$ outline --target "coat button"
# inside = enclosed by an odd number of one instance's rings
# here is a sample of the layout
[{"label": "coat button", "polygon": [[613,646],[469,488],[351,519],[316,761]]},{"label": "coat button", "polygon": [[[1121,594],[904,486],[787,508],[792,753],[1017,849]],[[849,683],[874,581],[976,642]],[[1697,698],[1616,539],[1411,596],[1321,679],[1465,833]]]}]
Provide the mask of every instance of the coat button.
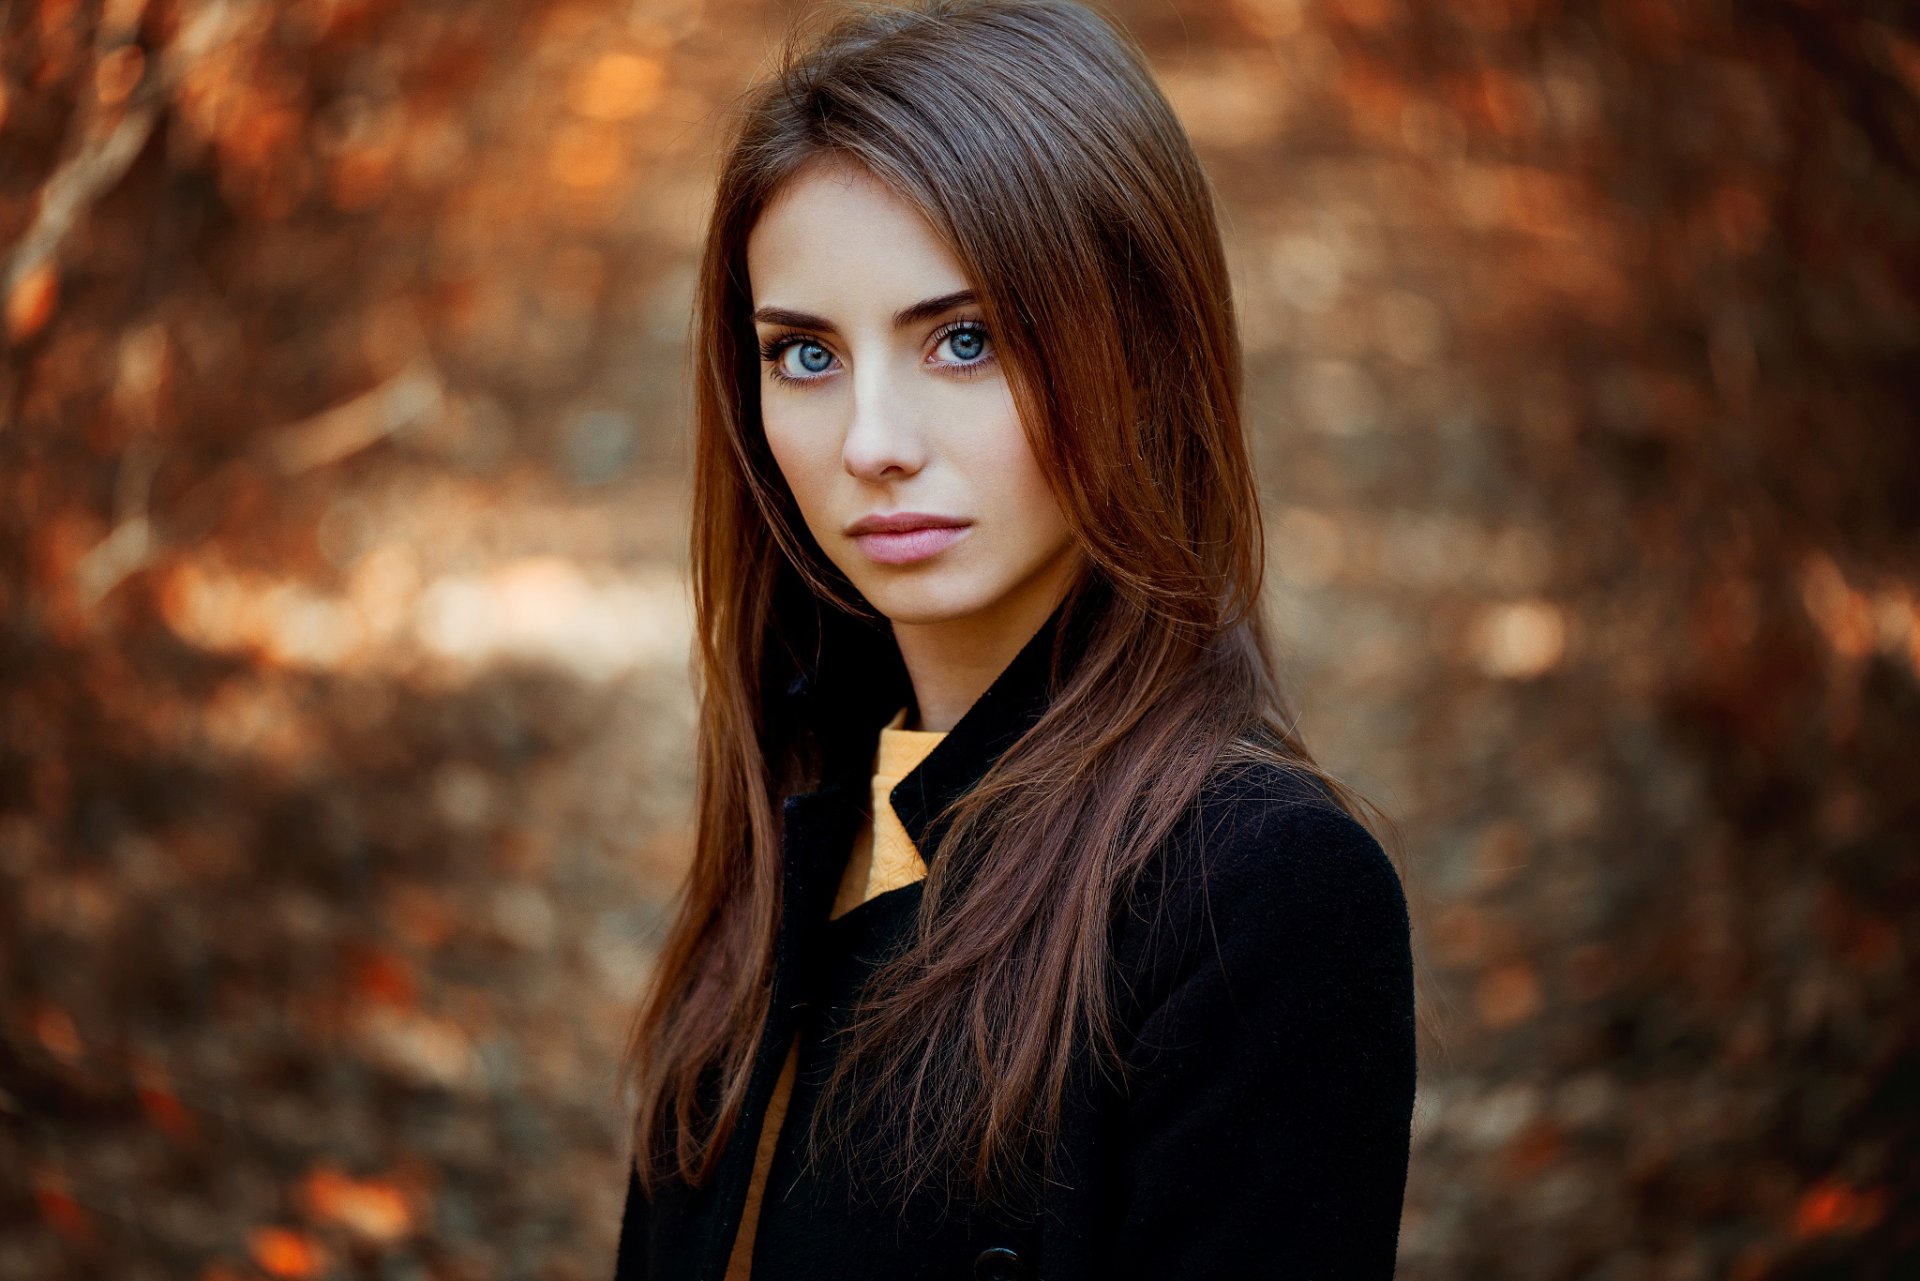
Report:
[{"label": "coat button", "polygon": [[980,1252],[974,1263],[974,1276],[977,1281],[1018,1281],[1020,1274],[1020,1260],[1016,1250],[1004,1247],[993,1247]]}]

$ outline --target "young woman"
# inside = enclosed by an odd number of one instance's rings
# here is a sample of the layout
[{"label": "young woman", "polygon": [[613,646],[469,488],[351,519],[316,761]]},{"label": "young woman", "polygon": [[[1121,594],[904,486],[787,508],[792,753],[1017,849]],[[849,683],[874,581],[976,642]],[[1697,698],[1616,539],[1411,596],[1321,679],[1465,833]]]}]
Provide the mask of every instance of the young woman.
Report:
[{"label": "young woman", "polygon": [[1070,0],[940,0],[850,17],[752,93],[721,172],[698,288],[694,564],[700,705],[697,845],[684,899],[630,1041],[635,1154],[619,1248],[618,1278],[1046,1278],[1386,1278],[1392,1274],[1409,1148],[1416,1057],[1409,919],[1395,867],[1290,728],[1259,610],[1263,538],[1240,412],[1240,357],[1210,189],[1183,132],[1128,39]]}]

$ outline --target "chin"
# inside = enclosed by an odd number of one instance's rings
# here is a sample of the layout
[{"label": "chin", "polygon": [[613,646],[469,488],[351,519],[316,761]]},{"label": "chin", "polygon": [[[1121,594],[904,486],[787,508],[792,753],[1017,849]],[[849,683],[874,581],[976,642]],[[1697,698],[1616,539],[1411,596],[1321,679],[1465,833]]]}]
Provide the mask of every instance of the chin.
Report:
[{"label": "chin", "polygon": [[939,581],[938,577],[930,575],[924,583],[880,583],[861,586],[862,594],[876,610],[894,624],[915,626],[950,622],[980,613],[994,602],[992,594],[971,586]]}]

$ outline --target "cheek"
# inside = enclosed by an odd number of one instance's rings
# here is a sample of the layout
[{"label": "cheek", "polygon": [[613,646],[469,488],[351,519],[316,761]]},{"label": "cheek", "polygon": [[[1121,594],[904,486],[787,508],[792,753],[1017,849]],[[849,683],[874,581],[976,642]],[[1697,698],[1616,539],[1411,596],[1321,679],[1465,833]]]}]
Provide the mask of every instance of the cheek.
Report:
[{"label": "cheek", "polygon": [[827,439],[822,432],[809,430],[803,417],[763,411],[763,427],[769,450],[803,514],[811,517],[823,495],[826,478],[833,461],[833,451],[820,443]]},{"label": "cheek", "polygon": [[1009,402],[1005,416],[977,438],[981,447],[974,453],[978,491],[990,495],[1006,527],[1023,544],[1039,550],[1057,545],[1065,536],[1067,522]]}]

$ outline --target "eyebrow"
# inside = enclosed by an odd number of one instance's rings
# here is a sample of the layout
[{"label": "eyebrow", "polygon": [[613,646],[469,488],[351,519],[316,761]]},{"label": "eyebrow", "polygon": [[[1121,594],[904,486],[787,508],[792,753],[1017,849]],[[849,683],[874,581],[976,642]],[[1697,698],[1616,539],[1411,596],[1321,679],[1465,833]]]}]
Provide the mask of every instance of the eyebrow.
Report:
[{"label": "eyebrow", "polygon": [[[895,330],[904,329],[961,306],[977,303],[977,295],[969,288],[916,302],[894,314],[892,323]],[[836,326],[823,317],[785,308],[769,306],[756,309],[751,316],[752,322],[837,333]]]}]

